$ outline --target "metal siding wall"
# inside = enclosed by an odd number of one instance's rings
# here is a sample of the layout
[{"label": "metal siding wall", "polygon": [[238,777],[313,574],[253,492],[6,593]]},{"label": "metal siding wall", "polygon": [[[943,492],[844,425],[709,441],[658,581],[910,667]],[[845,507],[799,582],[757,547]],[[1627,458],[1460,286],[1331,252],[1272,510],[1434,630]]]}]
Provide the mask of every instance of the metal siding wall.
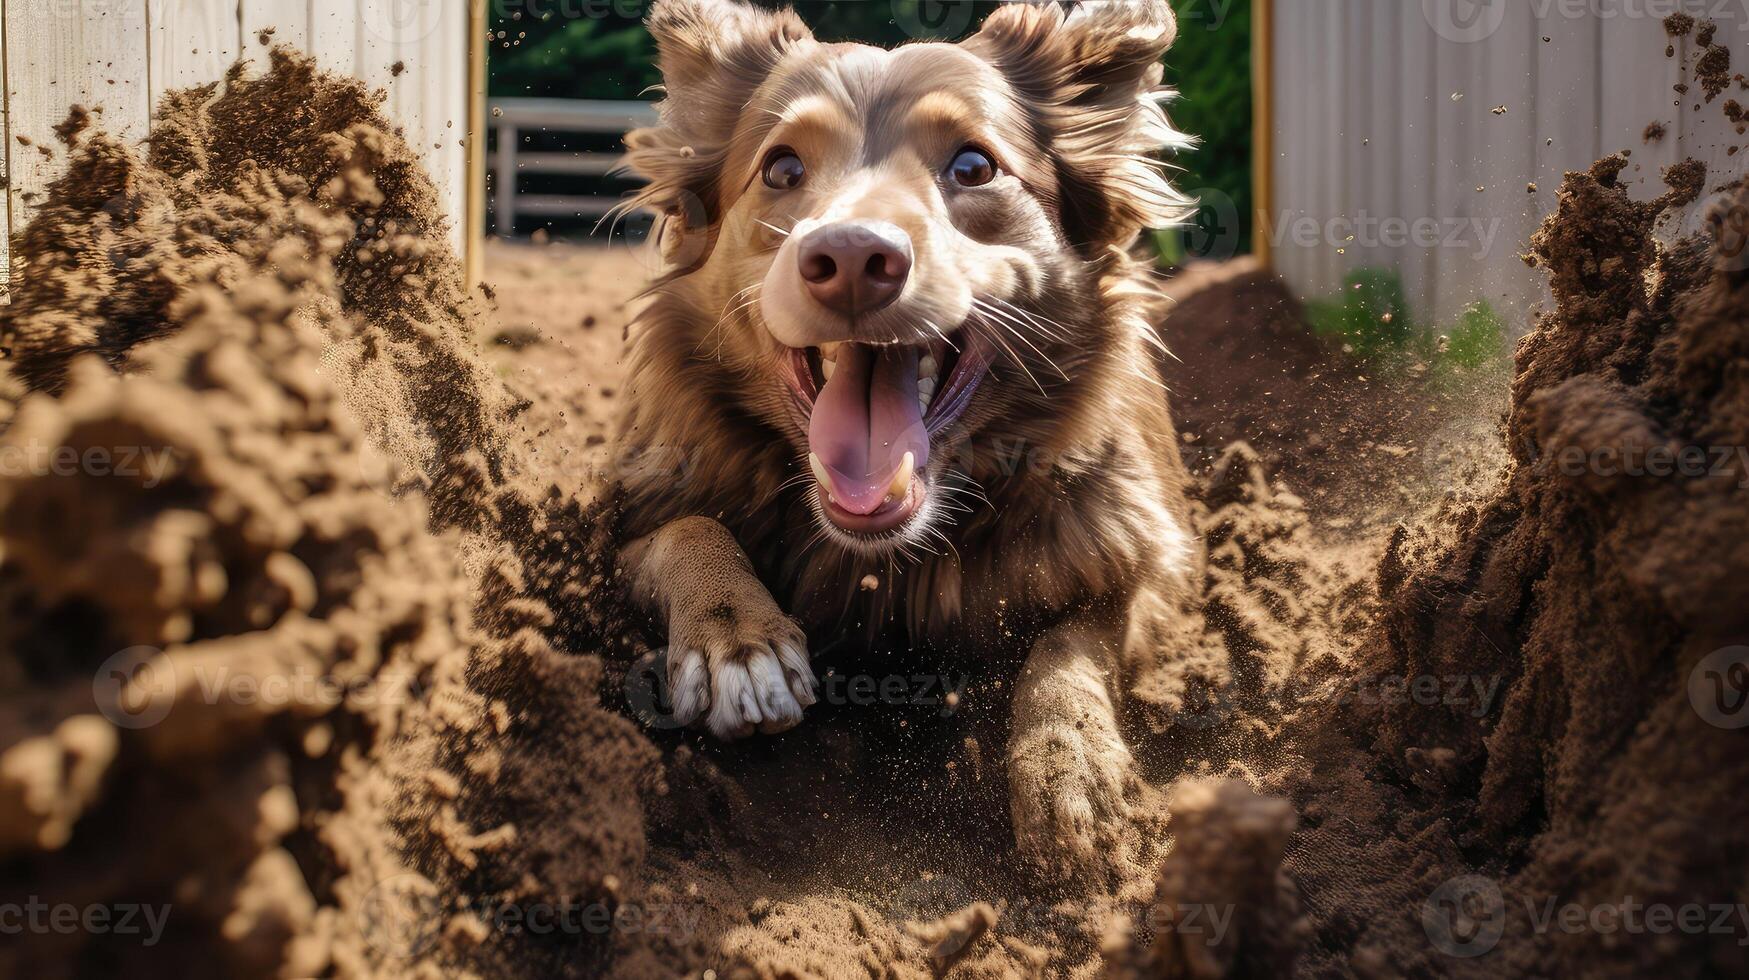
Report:
[{"label": "metal siding wall", "polygon": [[40,194],[65,163],[64,147],[53,132],[75,103],[100,111],[101,126],[124,136],[145,136],[148,121],[147,54],[143,44],[146,22],[145,0],[117,4],[111,0],[7,0],[4,29],[7,54],[5,87],[8,208],[13,229],[20,228],[38,204]]},{"label": "metal siding wall", "polygon": [[273,27],[272,43],[292,44],[314,55],[323,68],[359,77],[388,93],[385,109],[423,157],[451,220],[451,242],[461,253],[466,199],[468,4],[458,0],[187,0],[0,0],[0,30],[5,33],[3,158],[9,187],[0,221],[0,296],[9,277],[7,233],[21,231],[35,199],[66,162],[52,131],[74,103],[100,107],[105,130],[134,138],[148,134],[151,109],[166,90],[219,80],[240,54],[259,65],[266,60],[258,32]]},{"label": "metal siding wall", "polygon": [[[1605,152],[1632,150],[1634,194],[1646,198],[1661,192],[1660,169],[1691,155],[1710,164],[1709,188],[1749,168],[1748,153],[1729,154],[1730,146],[1749,143],[1724,120],[1722,104],[1735,90],[1706,105],[1697,86],[1676,107],[1672,85],[1692,78],[1693,39],[1677,43],[1677,58],[1666,58],[1661,6],[1638,0],[1588,0],[1590,13],[1575,17],[1567,0],[1492,0],[1497,26],[1475,41],[1452,29],[1436,30],[1432,16],[1446,0],[1283,0],[1274,4],[1274,208],[1262,228],[1273,237],[1273,263],[1303,296],[1334,296],[1347,272],[1366,266],[1396,267],[1420,322],[1447,324],[1481,298],[1521,329],[1547,294],[1542,276],[1518,257],[1541,219],[1553,206],[1563,172],[1585,168]],[[1732,49],[1735,72],[1749,67],[1749,17],[1739,5],[1721,6],[1713,0],[1679,0],[1699,18],[1717,17],[1719,41]],[[1439,245],[1387,242],[1381,234],[1386,219],[1438,228]],[[1642,131],[1655,119],[1671,130],[1661,144],[1643,144]],[[1691,232],[1704,218],[1699,205],[1678,224]],[[1316,224],[1316,243],[1295,234],[1297,220],[1302,233]]]}]

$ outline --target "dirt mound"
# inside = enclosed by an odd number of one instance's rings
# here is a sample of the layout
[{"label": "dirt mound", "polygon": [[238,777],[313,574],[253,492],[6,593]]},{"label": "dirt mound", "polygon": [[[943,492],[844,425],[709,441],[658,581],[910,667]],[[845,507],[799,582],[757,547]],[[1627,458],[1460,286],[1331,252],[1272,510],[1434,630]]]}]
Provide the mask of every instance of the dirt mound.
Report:
[{"label": "dirt mound", "polygon": [[1728,218],[1749,204],[1742,188],[1714,222],[1714,233],[1662,247],[1652,235],[1659,213],[1693,201],[1702,176],[1693,164],[1673,167],[1664,199],[1636,204],[1617,180],[1625,161],[1617,156],[1566,178],[1558,208],[1532,242],[1532,256],[1549,269],[1558,306],[1519,347],[1507,441],[1516,461],[1503,492],[1453,521],[1454,542],[1419,552],[1401,535],[1381,564],[1382,626],[1359,655],[1356,674],[1384,696],[1348,699],[1292,734],[1309,767],[1281,781],[1303,821],[1287,865],[1302,889],[1315,936],[1305,961],[1316,972],[1349,964],[1376,973],[1643,975],[1651,970],[1728,971],[1741,961],[1742,868],[1749,857],[1749,764],[1733,731],[1748,619],[1741,598],[1749,557],[1735,545],[1749,530],[1749,385],[1740,369],[1749,350],[1749,268]]},{"label": "dirt mound", "polygon": [[[168,973],[219,968],[236,975],[414,972],[442,962],[489,974],[501,955],[479,931],[480,908],[532,899],[619,901],[643,852],[639,796],[657,782],[636,729],[597,707],[600,660],[557,653],[550,641],[579,642],[607,612],[591,600],[606,578],[582,507],[515,478],[516,399],[483,365],[475,337],[481,312],[465,293],[427,177],[379,111],[381,96],[316,71],[308,58],[276,50],[267,71],[166,97],[148,152],[87,129],[82,111],[63,127],[72,162],[18,242],[19,275],[0,327],[7,348],[5,471],[0,477],[0,843],[3,901],[129,911],[127,927],[48,931],[0,951],[6,974]],[[549,950],[568,962],[587,950]]]},{"label": "dirt mound", "polygon": [[[1155,640],[1179,655],[1135,678],[1127,707],[1142,771],[1160,873],[1090,897],[1046,891],[1011,859],[995,735],[933,704],[908,713],[822,703],[802,730],[754,745],[722,746],[665,729],[608,569],[611,511],[577,497],[596,427],[566,428],[575,379],[516,380],[561,333],[481,352],[489,311],[463,285],[427,182],[370,92],[278,51],[265,72],[170,96],[146,151],[69,122],[70,166],[20,240],[12,305],[0,317],[0,693],[0,905],[106,910],[102,928],[44,929],[0,949],[3,973],[493,976],[946,976],[1645,972],[1657,966],[1729,971],[1744,933],[1607,936],[1549,926],[1544,909],[1737,903],[1749,842],[1745,762],[1730,728],[1749,673],[1743,591],[1749,474],[1749,276],[1740,222],[1666,248],[1651,237],[1658,214],[1699,192],[1699,168],[1679,167],[1664,201],[1636,205],[1618,183],[1619,159],[1571,177],[1531,251],[1550,271],[1558,305],[1521,344],[1506,431],[1513,464],[1482,496],[1397,494],[1399,455],[1363,452],[1421,438],[1414,392],[1365,388],[1360,366],[1308,345],[1279,286],[1251,271],[1182,295],[1174,348],[1208,368],[1173,380],[1203,455],[1195,519],[1207,547],[1202,606]],[[1384,526],[1431,502],[1435,518],[1380,535],[1325,533],[1332,486],[1357,526]],[[1242,424],[1223,419],[1217,393],[1251,389],[1268,411]],[[974,677],[958,710],[975,721],[996,685]],[[1327,452],[1295,454],[1316,433]]]}]

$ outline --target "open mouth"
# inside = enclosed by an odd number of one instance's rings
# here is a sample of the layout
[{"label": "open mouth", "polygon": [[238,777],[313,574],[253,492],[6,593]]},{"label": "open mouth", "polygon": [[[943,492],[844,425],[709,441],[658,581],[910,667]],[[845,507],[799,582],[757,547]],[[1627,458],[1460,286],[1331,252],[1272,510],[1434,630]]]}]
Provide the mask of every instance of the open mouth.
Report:
[{"label": "open mouth", "polygon": [[988,357],[976,338],[963,332],[950,341],[944,339],[924,345],[876,345],[847,342],[791,350],[790,383],[807,424],[810,463],[821,512],[836,528],[855,535],[878,536],[901,528],[920,511],[928,495],[927,478],[931,439],[961,417],[988,368]]}]

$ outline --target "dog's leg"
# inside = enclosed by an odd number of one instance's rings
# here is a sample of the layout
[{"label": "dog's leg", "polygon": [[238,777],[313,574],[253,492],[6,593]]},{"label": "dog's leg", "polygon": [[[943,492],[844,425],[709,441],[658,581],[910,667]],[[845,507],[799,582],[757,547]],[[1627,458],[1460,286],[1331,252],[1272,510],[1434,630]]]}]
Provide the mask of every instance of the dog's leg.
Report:
[{"label": "dog's leg", "polygon": [[679,723],[690,724],[702,718],[713,734],[729,740],[759,731],[769,734],[789,729],[800,721],[803,708],[816,702],[816,681],[809,668],[805,635],[797,623],[785,614],[756,575],[740,546],[722,524],[702,516],[678,519],[626,546],[618,556],[634,602],[667,622],[667,675],[672,706]]},{"label": "dog's leg", "polygon": [[1010,808],[1017,844],[1025,857],[1065,879],[1108,879],[1138,783],[1133,771],[1131,754],[1118,730],[1112,687],[1122,636],[1121,626],[1102,617],[1072,617],[1041,636],[1032,647],[1015,690],[1008,758]]}]

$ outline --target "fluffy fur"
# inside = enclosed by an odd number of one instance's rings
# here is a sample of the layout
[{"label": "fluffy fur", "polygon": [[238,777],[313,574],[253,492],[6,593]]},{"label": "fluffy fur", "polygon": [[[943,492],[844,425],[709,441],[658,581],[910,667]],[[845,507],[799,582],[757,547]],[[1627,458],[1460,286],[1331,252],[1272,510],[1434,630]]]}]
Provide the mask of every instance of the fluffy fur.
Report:
[{"label": "fluffy fur", "polygon": [[[914,644],[996,656],[1030,643],[1029,669],[1016,691],[1010,756],[1014,819],[1022,846],[1045,862],[1073,868],[1099,862],[1098,827],[1121,819],[1129,760],[1114,719],[1112,671],[1140,608],[1181,592],[1196,559],[1184,519],[1182,462],[1155,364],[1155,296],[1146,266],[1127,255],[1143,227],[1174,224],[1187,210],[1152,154],[1184,143],[1161,112],[1160,61],[1175,32],[1166,0],[1004,6],[962,44],[911,44],[890,53],[859,45],[818,43],[792,11],[769,12],[727,0],[660,0],[649,18],[667,87],[658,125],[629,135],[630,166],[649,181],[635,203],[663,212],[662,250],[670,263],[638,325],[621,443],[625,575],[637,600],[668,624],[670,677],[686,710],[723,737],[789,728],[814,696],[802,645],[860,624],[900,627]],[[823,522],[808,466],[806,420],[780,379],[789,350],[777,334],[884,344],[985,337],[996,362],[964,415],[931,440],[927,502],[901,533],[861,540]],[[798,231],[838,213],[873,214],[904,226],[918,245],[916,268],[899,304],[847,325],[811,308],[783,279]],[[941,185],[941,162],[963,140],[995,147],[1003,176],[975,194]],[[759,159],[775,141],[797,144],[819,173],[803,191],[778,196],[758,182]],[[858,587],[869,572],[886,584],[873,592]]]}]

